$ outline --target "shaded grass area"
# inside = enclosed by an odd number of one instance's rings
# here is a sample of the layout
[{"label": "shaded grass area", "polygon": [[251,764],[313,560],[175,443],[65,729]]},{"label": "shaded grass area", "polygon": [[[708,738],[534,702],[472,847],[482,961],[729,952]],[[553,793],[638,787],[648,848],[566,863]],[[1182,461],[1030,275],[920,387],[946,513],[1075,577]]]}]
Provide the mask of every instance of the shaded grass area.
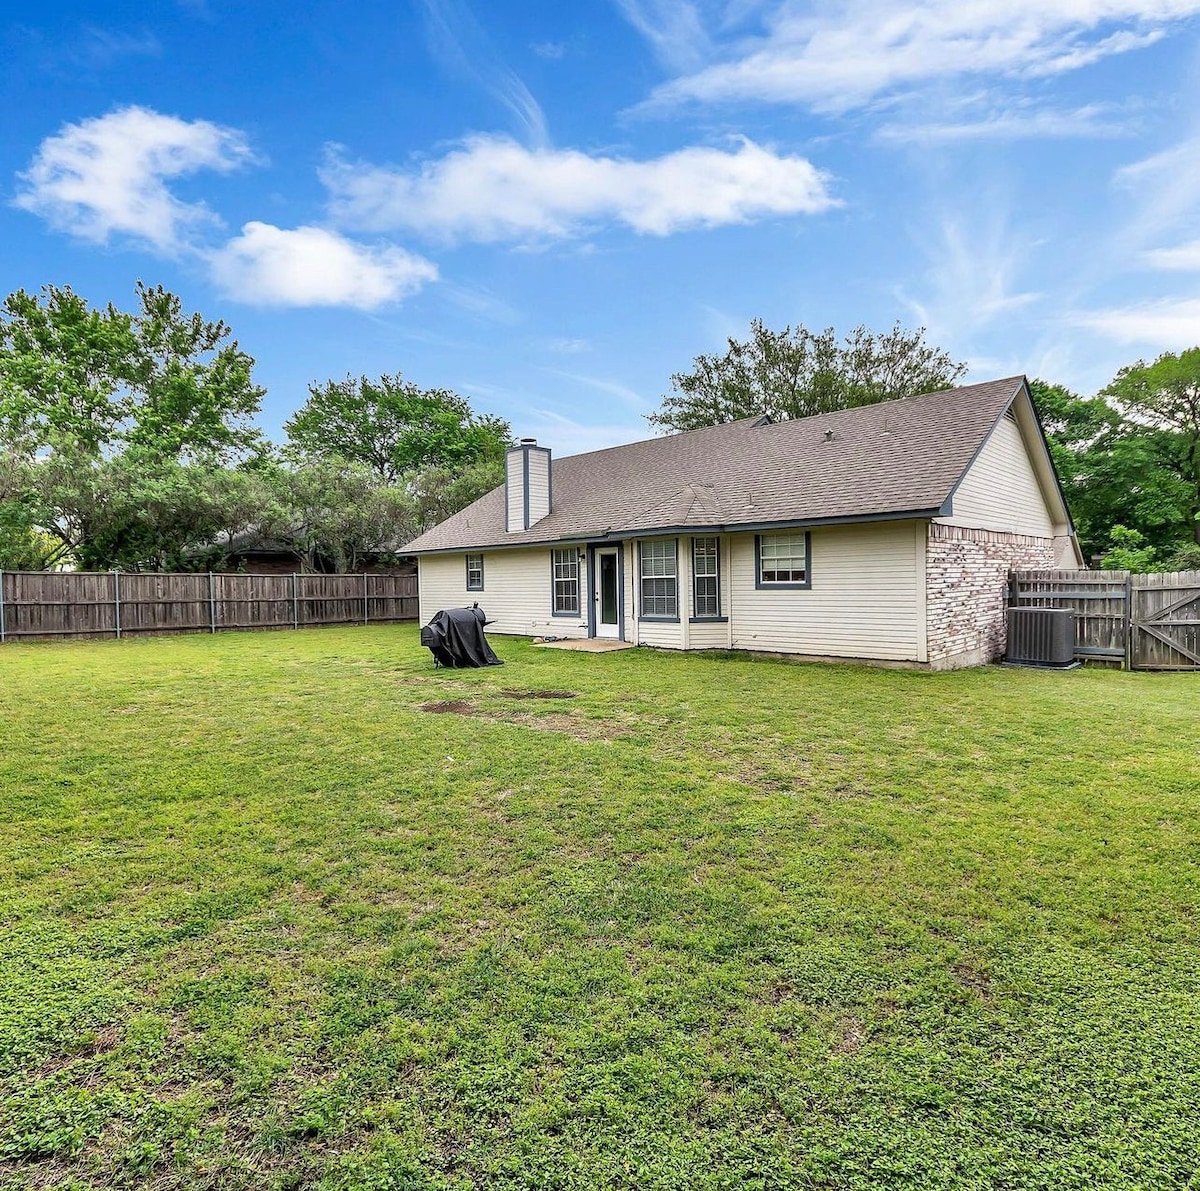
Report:
[{"label": "shaded grass area", "polygon": [[1200,1186],[1200,932],[1197,928],[1200,683],[1192,676],[989,669],[944,675],[631,651],[589,656],[494,638],[504,669],[434,673],[412,627],[382,627],[0,649],[0,1185],[192,1188],[1159,1188]]}]

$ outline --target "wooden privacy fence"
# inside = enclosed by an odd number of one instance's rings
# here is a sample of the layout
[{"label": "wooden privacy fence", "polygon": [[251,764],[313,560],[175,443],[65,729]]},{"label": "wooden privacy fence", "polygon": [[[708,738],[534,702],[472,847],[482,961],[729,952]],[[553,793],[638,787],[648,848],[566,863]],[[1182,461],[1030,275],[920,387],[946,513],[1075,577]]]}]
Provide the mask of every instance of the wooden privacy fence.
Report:
[{"label": "wooden privacy fence", "polygon": [[359,574],[283,574],[67,572],[0,572],[0,642],[37,638],[145,635],[244,629],[295,628],[317,625],[408,621],[417,619],[417,579],[415,575]]},{"label": "wooden privacy fence", "polygon": [[1082,660],[1104,660],[1139,670],[1200,670],[1200,571],[1137,575],[1122,571],[1022,571],[1009,574],[1009,602],[1013,607],[1047,606],[1075,611],[1076,657]]}]

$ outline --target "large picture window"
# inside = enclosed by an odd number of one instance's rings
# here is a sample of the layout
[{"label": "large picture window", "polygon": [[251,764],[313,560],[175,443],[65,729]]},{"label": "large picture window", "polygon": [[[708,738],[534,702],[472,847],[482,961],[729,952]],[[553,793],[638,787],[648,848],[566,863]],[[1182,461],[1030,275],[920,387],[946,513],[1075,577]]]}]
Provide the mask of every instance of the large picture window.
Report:
[{"label": "large picture window", "polygon": [[643,618],[678,619],[677,544],[676,539],[660,539],[642,542],[640,552],[641,584],[641,609],[640,614]]},{"label": "large picture window", "polygon": [[719,541],[718,537],[697,537],[692,540],[693,550],[693,614],[696,619],[720,618]]},{"label": "large picture window", "polygon": [[810,587],[810,536],[805,530],[779,533],[758,535],[756,539],[756,574],[757,586],[761,588],[780,587]]},{"label": "large picture window", "polygon": [[466,554],[466,590],[471,591],[484,591],[484,562],[482,553]]},{"label": "large picture window", "polygon": [[579,583],[579,558],[576,548],[551,551],[552,571],[552,612],[556,615],[578,615],[580,610]]}]

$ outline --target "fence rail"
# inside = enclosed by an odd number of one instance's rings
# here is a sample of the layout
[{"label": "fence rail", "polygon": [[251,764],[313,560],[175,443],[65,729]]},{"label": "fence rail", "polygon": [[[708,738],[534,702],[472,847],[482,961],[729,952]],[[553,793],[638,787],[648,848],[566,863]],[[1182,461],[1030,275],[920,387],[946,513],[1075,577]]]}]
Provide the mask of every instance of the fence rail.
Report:
[{"label": "fence rail", "polygon": [[1041,606],[1072,609],[1075,613],[1077,659],[1118,663],[1137,670],[1200,670],[1200,571],[1137,575],[1122,571],[1020,571],[1009,574],[1009,604],[1018,607]]},{"label": "fence rail", "polygon": [[409,621],[417,618],[417,579],[415,575],[302,573],[279,575],[210,573],[33,572],[0,572],[0,642],[45,638],[145,635],[300,627],[315,625]]}]

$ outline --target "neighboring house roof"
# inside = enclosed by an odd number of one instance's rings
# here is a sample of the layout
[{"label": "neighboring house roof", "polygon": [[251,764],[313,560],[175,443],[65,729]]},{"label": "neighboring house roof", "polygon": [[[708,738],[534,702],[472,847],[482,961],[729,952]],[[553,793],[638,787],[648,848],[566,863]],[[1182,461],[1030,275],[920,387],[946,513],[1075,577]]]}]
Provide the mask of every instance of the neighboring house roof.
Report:
[{"label": "neighboring house roof", "polygon": [[783,523],[803,524],[945,514],[952,493],[1001,417],[1025,389],[1025,377],[1012,378],[774,424],[754,418],[552,460],[553,506],[550,514],[525,531],[506,533],[504,486],[497,488],[408,544],[403,554],[631,536],[672,530],[746,528]]}]

